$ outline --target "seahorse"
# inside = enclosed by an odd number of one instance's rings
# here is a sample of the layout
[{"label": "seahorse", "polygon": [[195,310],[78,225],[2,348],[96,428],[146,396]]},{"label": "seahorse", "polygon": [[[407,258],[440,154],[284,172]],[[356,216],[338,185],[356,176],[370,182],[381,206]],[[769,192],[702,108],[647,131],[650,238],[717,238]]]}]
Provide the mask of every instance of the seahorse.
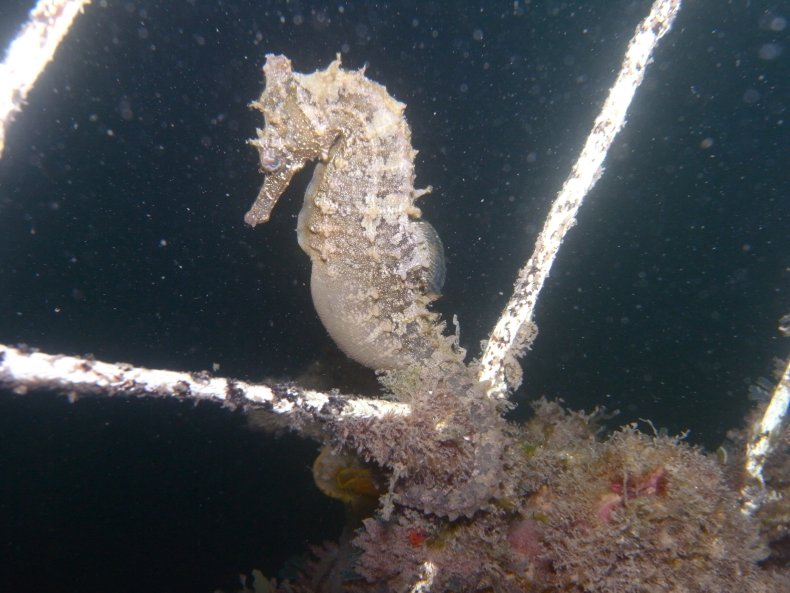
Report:
[{"label": "seahorse", "polygon": [[262,96],[251,105],[263,113],[265,125],[250,142],[258,149],[265,178],[261,190],[244,220],[251,226],[268,221],[274,207],[296,172],[312,161],[318,161],[304,198],[297,225],[298,245],[311,257],[311,291],[315,309],[331,337],[349,357],[375,370],[396,370],[438,358],[463,356],[449,346],[450,339],[443,335],[444,324],[428,306],[439,297],[446,273],[442,243],[433,226],[422,218],[415,201],[431,189],[414,189],[414,160],[417,153],[411,145],[411,132],[404,115],[405,105],[392,98],[383,86],[366,78],[363,70],[343,71],[339,56],[326,69],[312,74],[293,73],[291,62],[284,56],[269,54],[264,67],[266,83]]}]

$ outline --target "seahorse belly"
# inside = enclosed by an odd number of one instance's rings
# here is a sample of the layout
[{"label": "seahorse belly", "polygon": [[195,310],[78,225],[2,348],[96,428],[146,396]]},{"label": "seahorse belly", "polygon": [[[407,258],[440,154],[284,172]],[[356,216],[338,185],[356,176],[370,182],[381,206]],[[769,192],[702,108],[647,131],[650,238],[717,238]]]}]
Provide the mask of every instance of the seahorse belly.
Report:
[{"label": "seahorse belly", "polygon": [[338,58],[325,70],[308,75],[294,73],[286,57],[269,55],[265,64],[266,90],[254,106],[263,112],[266,125],[251,142],[258,148],[265,179],[257,200],[244,218],[251,226],[265,221],[295,172],[310,161],[319,160],[305,196],[297,227],[298,244],[312,258],[311,293],[320,319],[335,342],[350,357],[373,369],[397,369],[435,357],[456,357],[442,333],[443,325],[428,307],[437,297],[444,279],[444,262],[441,243],[435,230],[423,219],[414,201],[427,191],[414,189],[414,156],[409,127],[403,114],[405,106],[389,96],[384,87],[367,79],[362,71],[343,71]]}]

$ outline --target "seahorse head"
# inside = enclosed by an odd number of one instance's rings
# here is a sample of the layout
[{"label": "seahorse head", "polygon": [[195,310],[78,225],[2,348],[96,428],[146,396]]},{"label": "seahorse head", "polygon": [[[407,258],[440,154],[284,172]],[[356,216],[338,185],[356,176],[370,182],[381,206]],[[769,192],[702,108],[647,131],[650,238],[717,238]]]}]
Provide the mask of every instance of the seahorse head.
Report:
[{"label": "seahorse head", "polygon": [[289,60],[283,56],[268,55],[264,68],[266,87],[260,99],[250,105],[264,114],[265,128],[256,130],[258,136],[248,142],[258,149],[262,171],[266,174],[266,179],[254,206],[245,216],[245,221],[252,226],[267,221],[277,200],[289,183],[294,174],[309,161],[322,157],[327,149],[325,136],[318,133],[313,122],[305,110],[307,106],[305,92],[295,77]]}]

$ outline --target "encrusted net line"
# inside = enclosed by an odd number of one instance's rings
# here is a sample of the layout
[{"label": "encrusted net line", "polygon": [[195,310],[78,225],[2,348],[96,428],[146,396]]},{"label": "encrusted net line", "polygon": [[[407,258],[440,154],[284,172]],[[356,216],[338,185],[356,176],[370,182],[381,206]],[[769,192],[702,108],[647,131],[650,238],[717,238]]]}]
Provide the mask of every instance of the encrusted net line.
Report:
[{"label": "encrusted net line", "polygon": [[0,158],[3,152],[6,128],[15,114],[21,110],[28,94],[33,87],[40,74],[52,59],[59,45],[68,32],[75,18],[91,0],[39,0],[30,13],[29,18],[8,48],[5,60],[0,65]]},{"label": "encrusted net line", "polygon": [[649,14],[638,26],[629,44],[618,75],[595,121],[581,153],[552,205],[543,227],[536,241],[533,253],[518,275],[513,293],[491,334],[481,360],[480,379],[489,383],[488,392],[491,397],[503,399],[517,386],[507,383],[506,369],[516,364],[514,359],[524,354],[537,334],[533,324],[534,311],[539,295],[566,234],[574,226],[576,215],[584,199],[604,172],[604,160],[616,136],[625,124],[627,111],[637,89],[643,81],[646,67],[659,40],[669,31],[680,8],[681,0],[656,0]]}]

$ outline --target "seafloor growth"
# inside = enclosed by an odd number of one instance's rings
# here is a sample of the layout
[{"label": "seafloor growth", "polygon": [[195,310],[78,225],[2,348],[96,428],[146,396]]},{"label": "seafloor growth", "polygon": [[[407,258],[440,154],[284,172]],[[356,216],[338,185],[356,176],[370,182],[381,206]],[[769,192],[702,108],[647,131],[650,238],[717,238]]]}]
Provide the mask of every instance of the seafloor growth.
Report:
[{"label": "seafloor growth", "polygon": [[[255,590],[293,592],[441,592],[760,593],[790,591],[789,574],[760,565],[770,559],[766,534],[783,532],[740,513],[736,484],[729,481],[719,463],[673,437],[648,436],[629,426],[602,440],[594,416],[565,412],[557,403],[537,402],[533,419],[524,426],[509,425],[502,416],[506,406],[486,396],[473,365],[464,365],[463,354],[428,307],[439,294],[444,272],[440,241],[413,203],[424,192],[415,190],[410,132],[401,105],[361,72],[342,71],[339,61],[312,75],[294,74],[286,57],[269,55],[264,69],[268,85],[256,107],[264,113],[266,125],[253,143],[259,150],[266,181],[246,220],[251,224],[265,221],[296,170],[312,160],[319,160],[298,221],[298,241],[312,261],[311,293],[318,312],[333,339],[351,357],[381,372],[387,395],[411,403],[411,416],[348,422],[336,426],[313,470],[321,490],[350,504],[349,524],[338,543],[318,549],[295,584],[256,579]],[[436,571],[429,589],[416,586],[429,565]]]},{"label": "seafloor growth", "polygon": [[380,508],[358,523],[356,516],[339,543],[314,549],[315,558],[306,562],[302,576],[296,583],[267,582],[272,591],[309,593],[343,591],[406,592],[415,583],[422,564],[428,559],[439,569],[430,591],[477,592],[669,593],[673,592],[778,593],[790,590],[790,573],[772,563],[766,535],[760,533],[761,523],[741,514],[736,491],[720,461],[672,437],[646,435],[628,426],[603,439],[599,438],[596,416],[564,411],[557,403],[536,402],[534,418],[522,427],[510,426],[507,431],[513,455],[506,479],[511,485],[511,495],[491,500],[491,505],[469,517],[452,520],[403,504],[396,504],[386,517]]}]

